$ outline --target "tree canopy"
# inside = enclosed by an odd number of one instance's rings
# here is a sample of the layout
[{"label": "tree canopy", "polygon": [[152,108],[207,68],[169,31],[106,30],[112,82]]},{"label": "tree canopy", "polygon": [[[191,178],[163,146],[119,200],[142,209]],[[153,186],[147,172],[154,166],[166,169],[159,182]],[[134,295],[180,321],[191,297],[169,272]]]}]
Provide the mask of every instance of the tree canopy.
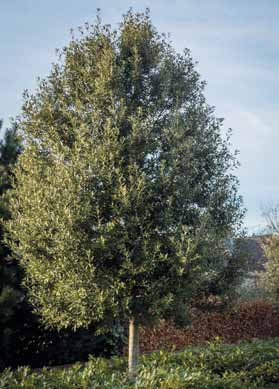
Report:
[{"label": "tree canopy", "polygon": [[86,24],[78,38],[72,37],[71,43],[59,52],[59,61],[54,65],[48,78],[40,82],[35,94],[25,93],[25,103],[19,125],[25,146],[17,167],[12,209],[13,218],[9,226],[13,247],[20,257],[24,267],[31,300],[45,322],[58,328],[86,326],[105,317],[135,318],[139,323],[162,314],[177,297],[185,295],[204,265],[208,267],[210,249],[217,238],[219,242],[237,230],[243,214],[237,179],[232,173],[237,164],[235,156],[230,150],[227,138],[221,135],[222,121],[214,116],[214,109],[208,105],[204,96],[204,83],[197,72],[189,49],[178,55],[164,36],[159,34],[152,24],[148,12],[138,15],[129,10],[116,31],[99,20],[93,25]]}]

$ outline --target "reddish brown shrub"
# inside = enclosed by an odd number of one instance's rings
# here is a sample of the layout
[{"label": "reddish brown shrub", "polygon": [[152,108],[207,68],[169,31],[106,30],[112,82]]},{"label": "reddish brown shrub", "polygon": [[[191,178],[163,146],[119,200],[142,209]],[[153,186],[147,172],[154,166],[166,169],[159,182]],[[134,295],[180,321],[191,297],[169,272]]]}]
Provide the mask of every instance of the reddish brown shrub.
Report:
[{"label": "reddish brown shrub", "polygon": [[213,339],[217,336],[223,338],[226,343],[233,343],[254,338],[261,338],[279,336],[279,316],[272,304],[261,300],[251,302],[243,303],[235,307],[234,309],[227,312],[202,312],[197,310],[193,310],[191,315],[192,317],[191,326],[184,328],[179,328],[171,321],[161,321],[159,325],[153,328],[142,328],[141,333],[141,342],[140,347],[142,352],[148,352],[160,349],[177,350],[185,347],[191,344],[200,344]]}]

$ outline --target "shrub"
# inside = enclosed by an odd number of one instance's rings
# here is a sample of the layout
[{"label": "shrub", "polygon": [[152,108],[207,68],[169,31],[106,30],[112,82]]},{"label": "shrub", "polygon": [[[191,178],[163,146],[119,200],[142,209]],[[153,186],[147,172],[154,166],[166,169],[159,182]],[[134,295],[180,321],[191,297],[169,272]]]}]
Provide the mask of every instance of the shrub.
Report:
[{"label": "shrub", "polygon": [[192,318],[191,325],[183,328],[177,327],[173,321],[161,321],[159,325],[155,327],[142,329],[143,335],[141,338],[141,350],[147,352],[160,349],[173,350],[177,350],[192,344],[202,344],[216,337],[221,337],[227,342],[231,343],[256,338],[263,338],[279,336],[279,316],[272,304],[262,300],[257,300],[250,302],[242,303],[229,311],[221,312],[205,312],[193,310],[191,314]]},{"label": "shrub", "polygon": [[68,330],[59,331],[43,328],[40,323],[37,316],[31,312],[30,306],[24,304],[17,311],[13,318],[11,334],[8,344],[3,342],[7,331],[3,332],[0,350],[0,370],[9,366],[14,368],[20,365],[27,364],[33,367],[39,367],[72,363],[78,361],[87,361],[90,353],[96,356],[109,356],[121,353],[122,351],[125,338],[125,334],[122,326],[115,323],[113,327],[110,331],[103,334],[96,334],[96,327],[90,326],[88,329],[82,328],[76,331]]},{"label": "shrub", "polygon": [[181,352],[173,353],[161,351],[142,356],[139,366],[138,375],[134,382],[127,379],[125,358],[114,358],[107,360],[100,358],[92,358],[86,365],[76,364],[68,368],[44,369],[40,371],[33,371],[29,368],[23,367],[15,371],[5,370],[0,377],[0,387],[4,389],[9,388],[15,389],[25,387],[31,388],[67,389],[71,388],[88,389],[108,389],[130,389],[134,388],[143,389],[158,389],[192,389],[196,388],[205,389],[241,389],[264,388],[267,384],[279,382],[279,338],[267,341],[257,341],[235,345],[222,344],[218,341],[210,344],[206,347],[191,347]]}]

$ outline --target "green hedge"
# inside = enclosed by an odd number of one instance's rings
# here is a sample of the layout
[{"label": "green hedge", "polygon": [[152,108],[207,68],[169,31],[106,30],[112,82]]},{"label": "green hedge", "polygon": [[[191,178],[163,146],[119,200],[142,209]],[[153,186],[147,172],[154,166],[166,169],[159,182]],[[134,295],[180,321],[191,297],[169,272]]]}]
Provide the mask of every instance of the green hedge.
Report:
[{"label": "green hedge", "polygon": [[266,341],[257,341],[235,345],[222,344],[217,341],[205,347],[188,348],[184,351],[174,353],[166,352],[159,352],[142,356],[136,381],[132,382],[127,379],[125,358],[113,358],[109,360],[98,358],[92,358],[85,365],[77,364],[67,368],[44,369],[39,371],[33,371],[25,366],[14,371],[6,369],[0,377],[0,388],[24,388],[91,389],[109,388],[113,389],[134,388],[151,389],[160,388],[164,389],[195,388],[219,389],[218,388],[241,389],[264,388],[273,383],[279,382],[279,338]]}]

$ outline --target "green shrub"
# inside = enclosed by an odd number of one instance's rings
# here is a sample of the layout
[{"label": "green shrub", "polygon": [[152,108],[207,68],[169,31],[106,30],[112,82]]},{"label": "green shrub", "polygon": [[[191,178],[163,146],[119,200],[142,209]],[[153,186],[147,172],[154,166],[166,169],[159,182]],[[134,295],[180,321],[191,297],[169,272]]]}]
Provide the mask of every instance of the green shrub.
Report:
[{"label": "green shrub", "polygon": [[0,387],[4,389],[31,388],[68,389],[101,389],[105,388],[112,389],[158,389],[199,389],[244,389],[263,388],[271,383],[279,382],[279,338],[266,341],[256,341],[234,345],[222,344],[219,340],[204,347],[193,347],[180,352],[173,353],[160,351],[149,355],[142,355],[136,380],[132,383],[128,378],[126,372],[126,359],[115,357],[109,360],[101,358],[91,358],[87,365],[75,364],[68,368],[43,369],[39,371],[33,371],[27,367],[22,367],[14,371],[8,369],[4,371],[0,377]]}]

